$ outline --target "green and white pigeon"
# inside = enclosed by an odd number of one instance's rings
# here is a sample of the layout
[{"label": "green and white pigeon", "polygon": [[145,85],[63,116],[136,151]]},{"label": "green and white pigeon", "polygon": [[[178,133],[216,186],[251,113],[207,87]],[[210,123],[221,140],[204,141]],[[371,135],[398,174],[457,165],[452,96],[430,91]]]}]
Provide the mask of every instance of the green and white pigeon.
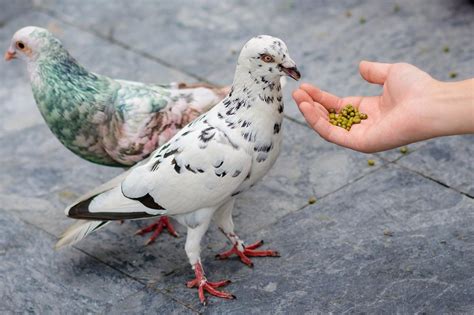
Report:
[{"label": "green and white pigeon", "polygon": [[[221,88],[205,84],[180,84],[160,85],[112,79],[108,77],[88,71],[75,60],[57,39],[46,29],[30,26],[17,30],[5,55],[7,61],[18,57],[26,61],[34,97],[41,113],[50,129],[62,144],[77,155],[89,161],[103,165],[129,167],[146,158],[157,148],[168,141],[184,126],[219,102],[228,93],[228,88]],[[155,232],[148,243],[155,239],[164,227],[168,227],[171,235],[178,236],[166,217],[137,233]]]}]

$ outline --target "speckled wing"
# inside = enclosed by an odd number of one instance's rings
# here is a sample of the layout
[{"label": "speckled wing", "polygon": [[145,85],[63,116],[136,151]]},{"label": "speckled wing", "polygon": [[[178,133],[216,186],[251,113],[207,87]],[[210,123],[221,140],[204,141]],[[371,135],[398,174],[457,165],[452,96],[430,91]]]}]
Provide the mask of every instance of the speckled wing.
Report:
[{"label": "speckled wing", "polygon": [[153,152],[157,147],[165,143],[187,124],[220,101],[220,97],[211,90],[204,88],[181,89],[171,86],[152,85],[129,81],[115,80],[122,86],[116,92],[114,112],[108,124],[105,125],[103,133],[105,150],[115,160],[125,165],[131,165],[143,159]]},{"label": "speckled wing", "polygon": [[233,194],[245,179],[251,167],[252,159],[251,155],[231,141],[225,130],[208,124],[205,114],[185,128],[154,154],[146,164],[135,168],[124,180],[121,185],[122,193],[128,198],[134,199],[157,209],[166,209],[169,215],[185,213],[199,209],[218,205]]}]

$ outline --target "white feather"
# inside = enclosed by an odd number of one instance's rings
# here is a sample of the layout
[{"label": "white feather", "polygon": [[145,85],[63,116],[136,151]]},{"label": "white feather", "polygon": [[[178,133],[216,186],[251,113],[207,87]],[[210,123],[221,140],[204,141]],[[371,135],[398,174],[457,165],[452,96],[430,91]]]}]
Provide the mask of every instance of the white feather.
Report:
[{"label": "white feather", "polygon": [[167,210],[157,210],[148,208],[138,201],[127,198],[122,194],[121,188],[122,187],[118,186],[93,198],[90,204],[88,209],[90,213],[114,212],[115,213],[135,213],[137,212],[142,213],[146,213],[152,215],[158,215],[165,214]]},{"label": "white feather", "polygon": [[60,248],[65,246],[69,246],[74,244],[85,238],[89,234],[104,226],[109,222],[105,221],[98,221],[78,220],[75,224],[71,225],[60,237],[59,241],[56,243],[55,248],[56,250]]},{"label": "white feather", "polygon": [[150,159],[148,158],[138,163],[134,166],[123,173],[113,178],[107,182],[80,196],[70,205],[65,209],[65,214],[68,215],[70,209],[74,206],[81,202],[100,194],[110,190],[115,187],[119,185],[123,179],[127,177],[133,169],[147,162]]}]

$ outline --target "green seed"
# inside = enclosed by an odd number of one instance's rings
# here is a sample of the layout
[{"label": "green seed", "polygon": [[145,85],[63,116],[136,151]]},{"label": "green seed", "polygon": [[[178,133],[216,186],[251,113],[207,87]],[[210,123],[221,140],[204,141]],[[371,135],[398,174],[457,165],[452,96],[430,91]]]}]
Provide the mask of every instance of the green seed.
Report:
[{"label": "green seed", "polygon": [[375,165],[375,161],[371,159],[370,159],[367,161],[369,166],[374,166]]},{"label": "green seed", "polygon": [[400,151],[402,154],[406,154],[408,151],[408,147],[406,146],[404,146],[400,148]]},{"label": "green seed", "polygon": [[317,199],[314,197],[310,197],[308,200],[308,204],[313,204],[317,202]]},{"label": "green seed", "polygon": [[361,17],[359,21],[361,25],[362,24],[365,24],[366,23],[366,19],[363,17]]},{"label": "green seed", "polygon": [[444,53],[448,53],[450,50],[449,45],[448,47],[447,45],[443,47],[443,51]]},{"label": "green seed", "polygon": [[449,74],[450,78],[455,78],[459,75],[455,72],[450,72]]},{"label": "green seed", "polygon": [[347,104],[342,108],[338,114],[334,109],[330,109],[329,112],[328,119],[330,123],[337,126],[345,129],[349,131],[353,124],[360,124],[362,119],[366,119],[369,117],[365,114],[359,112],[357,108],[356,108],[351,104]]}]

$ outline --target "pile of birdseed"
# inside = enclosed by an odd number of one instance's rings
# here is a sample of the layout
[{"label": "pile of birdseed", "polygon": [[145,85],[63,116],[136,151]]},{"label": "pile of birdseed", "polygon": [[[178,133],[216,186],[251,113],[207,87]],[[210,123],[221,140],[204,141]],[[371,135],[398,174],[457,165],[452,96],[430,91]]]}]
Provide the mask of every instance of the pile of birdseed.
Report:
[{"label": "pile of birdseed", "polygon": [[360,121],[368,118],[368,115],[364,113],[360,113],[357,108],[355,108],[352,104],[348,104],[338,113],[333,109],[330,110],[329,117],[329,122],[334,125],[345,129],[348,131],[350,130],[353,124],[358,124],[362,122]]}]

